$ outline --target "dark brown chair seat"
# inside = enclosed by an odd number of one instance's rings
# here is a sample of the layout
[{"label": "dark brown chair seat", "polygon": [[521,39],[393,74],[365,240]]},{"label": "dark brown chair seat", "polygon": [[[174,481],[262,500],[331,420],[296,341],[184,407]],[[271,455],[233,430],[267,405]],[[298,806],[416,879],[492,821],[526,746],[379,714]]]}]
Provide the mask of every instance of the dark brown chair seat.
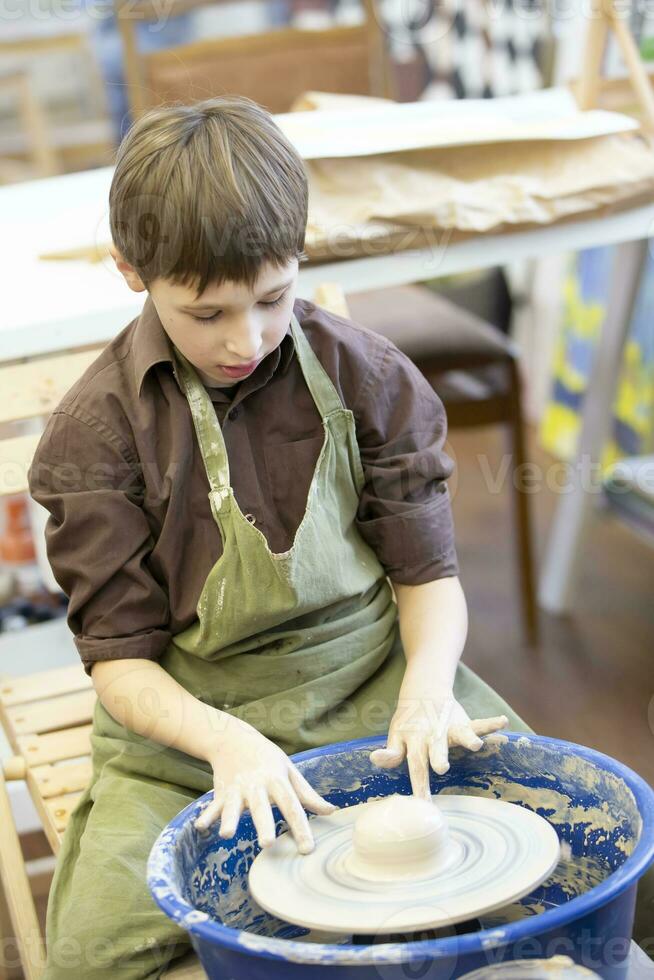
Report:
[{"label": "dark brown chair seat", "polygon": [[498,330],[477,316],[424,286],[409,285],[348,294],[347,301],[353,320],[367,326],[374,324],[373,329],[391,340],[416,363],[431,364],[437,372],[453,369],[506,361],[516,357],[517,351],[513,342]]},{"label": "dark brown chair seat", "polygon": [[[348,294],[349,314],[354,321],[387,337],[414,362],[429,381],[445,405],[449,429],[500,424],[508,425],[511,437],[513,462],[512,478],[524,463],[524,422],[521,404],[521,378],[516,344],[499,330],[476,315],[424,286],[409,285]],[[520,489],[520,480],[511,479],[514,502],[516,539],[522,614],[528,641],[534,643],[537,637],[537,619],[528,498]]]}]

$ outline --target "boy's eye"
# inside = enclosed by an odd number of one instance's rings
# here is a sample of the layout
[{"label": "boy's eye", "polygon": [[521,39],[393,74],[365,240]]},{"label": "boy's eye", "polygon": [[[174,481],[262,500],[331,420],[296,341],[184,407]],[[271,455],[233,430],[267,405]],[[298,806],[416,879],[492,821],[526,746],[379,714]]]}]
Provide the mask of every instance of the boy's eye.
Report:
[{"label": "boy's eye", "polygon": [[275,300],[267,302],[262,302],[261,306],[262,305],[269,307],[275,307],[281,304],[285,294],[286,290]]},{"label": "boy's eye", "polygon": [[[275,307],[281,304],[281,303],[287,290],[285,290],[276,300],[265,302],[261,301],[260,305],[268,307]],[[217,319],[220,315],[220,310],[218,312],[207,317],[204,317],[191,314],[196,321],[203,322],[211,322]]]},{"label": "boy's eye", "polygon": [[199,316],[192,314],[192,317],[196,320],[202,322],[209,322],[213,321],[217,319],[220,313],[217,313],[210,316],[206,317]]}]

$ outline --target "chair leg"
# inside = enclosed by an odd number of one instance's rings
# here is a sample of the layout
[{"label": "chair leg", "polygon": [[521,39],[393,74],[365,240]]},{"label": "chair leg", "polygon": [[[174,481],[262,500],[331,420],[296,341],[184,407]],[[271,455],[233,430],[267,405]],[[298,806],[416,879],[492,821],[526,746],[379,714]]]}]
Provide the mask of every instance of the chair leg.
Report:
[{"label": "chair leg", "polygon": [[24,975],[21,967],[16,962],[14,932],[6,900],[1,887],[0,888],[0,980],[22,980]]},{"label": "chair leg", "polygon": [[[528,494],[521,489],[520,482],[514,479],[512,488],[515,535],[517,550],[517,564],[519,575],[519,587],[523,625],[528,644],[534,646],[538,643],[539,628],[534,569],[530,510]],[[521,388],[522,382],[519,366],[515,360],[510,360],[508,368],[510,381],[511,403],[511,414],[510,425],[513,459],[513,475],[524,473],[525,459],[524,422],[522,409]]]},{"label": "chair leg", "polygon": [[24,975],[27,980],[39,980],[45,968],[45,947],[23,857],[2,767],[0,762],[0,887],[8,906],[9,916],[15,935]]}]

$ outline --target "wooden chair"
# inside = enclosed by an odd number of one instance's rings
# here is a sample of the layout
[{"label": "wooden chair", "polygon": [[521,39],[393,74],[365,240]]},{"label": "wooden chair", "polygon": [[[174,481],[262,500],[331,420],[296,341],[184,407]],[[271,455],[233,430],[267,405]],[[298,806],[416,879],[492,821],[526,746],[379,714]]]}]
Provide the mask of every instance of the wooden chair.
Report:
[{"label": "wooden chair", "polygon": [[24,69],[16,69],[0,74],[0,92],[9,93],[15,101],[18,120],[21,132],[25,138],[24,159],[10,153],[5,139],[0,139],[0,184],[12,183],[23,180],[45,177],[61,172],[62,166],[56,149],[51,143],[47,122],[41,106],[33,90],[32,80],[28,71]]},{"label": "wooden chair", "polygon": [[528,496],[520,487],[519,475],[523,473],[526,460],[521,390],[522,384],[517,347],[500,330],[446,296],[441,296],[425,286],[410,285],[349,294],[348,301],[351,316],[357,322],[386,336],[414,361],[443,401],[447,413],[449,429],[479,427],[499,424],[506,427],[510,437],[511,465],[507,475],[513,502],[518,592],[525,639],[531,645],[538,640],[538,621],[529,502]]},{"label": "wooden chair", "polygon": [[[7,57],[12,64],[20,58],[20,65],[4,72],[0,79],[0,87],[15,96],[17,129],[9,129],[5,124],[0,138],[0,183],[48,176],[108,162],[114,148],[110,122],[106,110],[105,94],[99,72],[86,35],[77,31],[31,35],[27,26],[24,36],[0,37],[0,59]],[[85,83],[92,98],[92,112],[83,116],[76,114],[74,118],[58,118],[46,110],[33,90],[31,66],[37,58],[55,52],[64,52],[83,66]]]},{"label": "wooden chair", "polygon": [[[91,776],[90,737],[96,692],[81,663],[18,677],[4,675],[0,664],[0,721],[13,754],[0,768],[0,927],[3,923],[3,891],[8,910],[7,935],[0,934],[0,954],[9,935],[16,938],[25,980],[38,980],[46,966],[44,944],[6,782],[24,780],[54,855],[58,853],[62,835],[73,810]],[[102,346],[0,367],[0,431],[9,424],[49,415],[75,381],[102,350]],[[27,491],[27,473],[41,434],[31,433],[0,439],[0,494],[21,493]],[[200,980],[206,974],[192,951],[164,974],[167,980]],[[342,293],[333,288],[322,292],[323,305],[333,303],[335,313],[345,310]],[[4,969],[0,958],[0,980],[9,980],[10,974]]]},{"label": "wooden chair", "polygon": [[[383,31],[375,11],[374,0],[364,0],[365,21],[360,25],[337,26],[322,30],[283,28],[260,34],[227,38],[212,38],[149,53],[138,51],[135,24],[135,11],[140,22],[153,22],[161,16],[160,5],[151,0],[113,0],[123,45],[125,75],[131,112],[135,118],[154,105],[177,100],[187,103],[222,94],[243,94],[262,104],[273,114],[289,111],[293,100],[306,90],[379,95],[392,98],[391,72],[386,53]],[[168,14],[175,15],[206,4],[207,0],[175,0]]]}]

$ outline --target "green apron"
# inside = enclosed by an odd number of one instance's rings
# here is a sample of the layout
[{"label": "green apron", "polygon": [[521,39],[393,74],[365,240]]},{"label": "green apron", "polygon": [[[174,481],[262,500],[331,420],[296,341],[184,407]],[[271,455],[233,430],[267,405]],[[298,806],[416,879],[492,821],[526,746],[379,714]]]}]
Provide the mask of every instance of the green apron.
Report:
[{"label": "green apron", "polygon": [[[230,484],[227,452],[213,404],[191,364],[176,350],[177,369],[189,403],[208,478],[210,505],[222,538],[223,552],[208,575],[198,601],[196,621],[172,639],[159,664],[199,700],[244,719],[289,754],[328,743],[386,733],[395,707],[405,665],[393,592],[377,557],[358,532],[354,521],[364,480],[353,414],[344,404],[293,315],[291,329],[299,364],[323,422],[324,439],[308,494],[305,512],[288,552],[272,553],[262,532],[241,513]],[[93,774],[66,827],[53,881],[47,913],[48,964],[43,979],[120,977],[132,980],[158,976],[165,963],[188,948],[188,935],[157,908],[147,889],[145,870],[150,847],[166,823],[187,804],[214,786],[210,764],[134,733],[113,718],[98,699],[91,733]],[[514,730],[531,731],[495,692],[462,663],[458,665],[454,693],[472,717],[506,714]]]}]

